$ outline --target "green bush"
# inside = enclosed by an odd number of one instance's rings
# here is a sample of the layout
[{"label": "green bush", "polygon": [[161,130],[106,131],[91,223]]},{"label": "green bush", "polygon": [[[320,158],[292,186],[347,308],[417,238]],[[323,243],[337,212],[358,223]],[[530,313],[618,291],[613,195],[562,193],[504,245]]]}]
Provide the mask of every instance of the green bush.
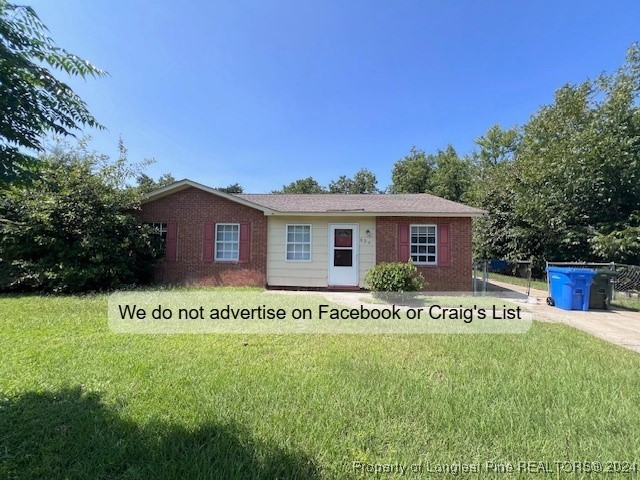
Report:
[{"label": "green bush", "polygon": [[425,285],[425,281],[423,277],[412,262],[386,262],[373,266],[367,273],[365,277],[365,285],[367,289],[377,292],[408,292],[419,291],[423,289]]},{"label": "green bush", "polygon": [[11,186],[0,199],[0,291],[35,291],[70,293],[114,289],[153,281],[153,266],[162,253],[160,237],[151,227],[140,225],[133,214],[139,203],[138,193],[131,187],[119,187],[113,177],[121,164],[107,164],[102,169],[95,159],[75,150],[68,153],[56,153],[38,162],[38,176],[29,184]]}]

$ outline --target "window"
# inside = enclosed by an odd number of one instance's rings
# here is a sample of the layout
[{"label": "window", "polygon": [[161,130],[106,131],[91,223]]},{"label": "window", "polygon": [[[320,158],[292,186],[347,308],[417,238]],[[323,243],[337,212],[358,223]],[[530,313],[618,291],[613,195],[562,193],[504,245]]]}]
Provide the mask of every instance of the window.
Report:
[{"label": "window", "polygon": [[287,225],[286,252],[286,261],[311,261],[311,225]]},{"label": "window", "polygon": [[167,225],[168,224],[164,223],[152,222],[154,223],[150,223],[146,224],[149,225],[157,230],[163,242],[163,245],[166,241],[167,233]]},{"label": "window", "polygon": [[150,226],[155,229],[160,236],[162,243],[162,247],[163,251],[166,251],[167,226],[167,223],[159,222],[147,222],[144,224]]},{"label": "window", "polygon": [[419,264],[437,264],[437,254],[436,225],[411,225],[410,230],[410,256],[413,262]]},{"label": "window", "polygon": [[224,224],[220,223],[216,224],[215,247],[215,260],[224,261],[237,261],[239,258],[239,224]]},{"label": "window", "polygon": [[353,266],[353,228],[334,228],[334,257],[333,264],[334,266],[349,267]]}]

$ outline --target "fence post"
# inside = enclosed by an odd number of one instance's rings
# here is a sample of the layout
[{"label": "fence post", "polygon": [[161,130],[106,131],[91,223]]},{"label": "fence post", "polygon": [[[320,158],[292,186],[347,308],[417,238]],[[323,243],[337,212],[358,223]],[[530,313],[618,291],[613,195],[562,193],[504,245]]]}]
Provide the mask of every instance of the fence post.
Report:
[{"label": "fence post", "polygon": [[[615,300],[616,293],[616,289],[615,287],[616,285],[615,278],[614,276],[611,280],[612,286],[612,298],[610,299],[611,301]],[[616,271],[616,267],[615,262],[611,262],[611,269],[614,271]]]},{"label": "fence post", "polygon": [[483,281],[484,285],[483,292],[485,295],[487,291],[488,275],[488,270],[487,266],[488,262],[486,259],[483,264]]}]

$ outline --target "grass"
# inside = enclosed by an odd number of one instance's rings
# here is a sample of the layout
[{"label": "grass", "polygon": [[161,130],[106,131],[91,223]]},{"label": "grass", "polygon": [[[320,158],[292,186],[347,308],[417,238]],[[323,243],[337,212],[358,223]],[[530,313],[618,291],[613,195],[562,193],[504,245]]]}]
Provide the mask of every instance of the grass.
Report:
[{"label": "grass", "polygon": [[616,293],[614,296],[614,300],[611,302],[612,306],[629,310],[636,311],[640,311],[640,298],[628,296],[623,293]]},{"label": "grass", "polygon": [[[505,283],[526,287],[528,284],[528,279],[501,274],[495,273],[488,273],[489,280],[494,280]],[[531,288],[546,291],[548,291],[548,285],[546,281],[533,279],[531,281]]]},{"label": "grass", "polygon": [[128,479],[157,478],[357,478],[365,475],[353,469],[353,462],[417,464],[495,462],[577,460],[640,461],[640,404],[636,398],[640,387],[640,356],[563,325],[536,323],[527,335],[114,335],[107,327],[105,295],[84,297],[0,296],[0,478],[17,479],[46,478]]}]

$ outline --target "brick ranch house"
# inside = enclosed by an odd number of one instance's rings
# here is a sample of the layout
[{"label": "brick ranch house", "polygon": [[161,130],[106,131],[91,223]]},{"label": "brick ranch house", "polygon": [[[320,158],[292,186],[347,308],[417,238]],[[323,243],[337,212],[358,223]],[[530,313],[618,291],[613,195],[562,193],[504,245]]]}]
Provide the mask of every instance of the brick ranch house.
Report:
[{"label": "brick ranch house", "polygon": [[147,194],[137,215],[140,222],[153,223],[165,238],[165,257],[156,268],[156,282],[173,284],[250,285],[281,287],[357,289],[363,287],[366,272],[376,263],[413,260],[427,281],[427,290],[467,291],[471,289],[472,250],[471,235],[472,217],[484,215],[484,211],[428,194],[371,194],[355,195],[333,194],[227,194],[186,179]]}]

